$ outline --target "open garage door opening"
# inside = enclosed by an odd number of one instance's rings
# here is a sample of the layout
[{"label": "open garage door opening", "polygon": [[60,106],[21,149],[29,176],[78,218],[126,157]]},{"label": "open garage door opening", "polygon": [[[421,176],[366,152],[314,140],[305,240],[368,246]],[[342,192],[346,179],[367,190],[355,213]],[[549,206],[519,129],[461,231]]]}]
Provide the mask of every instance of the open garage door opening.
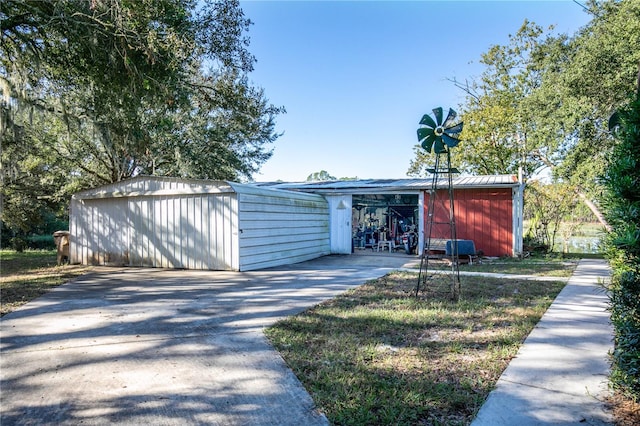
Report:
[{"label": "open garage door opening", "polygon": [[419,217],[419,204],[418,195],[412,194],[364,194],[360,195],[354,194],[352,200],[353,250],[371,250],[380,252],[384,251],[389,253],[400,252],[409,254],[416,253],[418,243]]}]

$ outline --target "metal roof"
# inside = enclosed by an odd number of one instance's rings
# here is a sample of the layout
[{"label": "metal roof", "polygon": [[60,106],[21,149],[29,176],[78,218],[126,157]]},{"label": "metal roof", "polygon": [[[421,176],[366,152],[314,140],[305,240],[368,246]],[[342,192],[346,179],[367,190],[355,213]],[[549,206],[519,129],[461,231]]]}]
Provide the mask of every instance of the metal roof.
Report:
[{"label": "metal roof", "polygon": [[[257,182],[252,184],[257,186],[317,193],[351,193],[384,192],[398,191],[403,192],[428,190],[432,187],[433,178],[424,178],[420,179],[377,179],[355,180],[338,180],[314,182]],[[481,176],[460,176],[453,179],[453,187],[457,189],[472,188],[497,188],[516,187],[520,185],[516,176],[512,175],[483,175]],[[441,188],[446,186],[446,178],[440,177],[437,187]]]},{"label": "metal roof", "polygon": [[310,191],[294,191],[281,188],[266,186],[259,186],[228,181],[200,179],[193,179],[142,175],[120,181],[100,186],[75,193],[71,198],[76,199],[97,199],[146,196],[172,196],[231,193],[270,196],[307,198],[319,197]]},{"label": "metal roof", "polygon": [[[274,195],[279,191],[292,191],[313,194],[339,194],[394,193],[415,193],[432,188],[432,178],[412,179],[382,179],[342,180],[288,183],[284,182],[256,182],[248,184],[243,184],[227,181],[176,178],[141,175],[124,181],[108,184],[76,193],[73,197],[77,199],[106,198],[115,198],[128,196],[179,195],[213,193],[226,193],[233,192],[240,193],[265,194],[269,192]],[[500,188],[517,187],[519,183],[515,175],[484,175],[482,176],[460,176],[453,179],[453,185],[454,189],[477,188]],[[439,178],[438,188],[446,187],[446,178]]]}]

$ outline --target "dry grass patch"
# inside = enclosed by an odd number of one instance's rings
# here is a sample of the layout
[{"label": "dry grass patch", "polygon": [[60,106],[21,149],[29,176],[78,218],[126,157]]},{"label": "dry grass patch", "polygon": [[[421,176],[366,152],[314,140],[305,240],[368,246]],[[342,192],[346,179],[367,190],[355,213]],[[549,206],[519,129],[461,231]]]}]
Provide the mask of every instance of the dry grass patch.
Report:
[{"label": "dry grass patch", "polygon": [[397,272],[367,284],[294,317],[284,320],[267,330],[267,335],[312,395],[317,406],[325,413],[332,424],[348,425],[419,424],[469,424],[522,342],[564,285],[560,282],[539,282],[486,278],[462,277],[461,301],[457,304],[437,295],[412,297],[418,274]]},{"label": "dry grass patch", "polygon": [[56,266],[56,251],[27,251],[20,253],[5,250],[0,252],[0,317],[12,311],[71,279],[86,273],[90,268],[85,266],[73,265]]},{"label": "dry grass patch", "polygon": [[627,396],[617,392],[612,395],[607,401],[607,404],[611,407],[614,417],[615,424],[618,426],[636,426],[640,424],[640,401],[635,401]]}]

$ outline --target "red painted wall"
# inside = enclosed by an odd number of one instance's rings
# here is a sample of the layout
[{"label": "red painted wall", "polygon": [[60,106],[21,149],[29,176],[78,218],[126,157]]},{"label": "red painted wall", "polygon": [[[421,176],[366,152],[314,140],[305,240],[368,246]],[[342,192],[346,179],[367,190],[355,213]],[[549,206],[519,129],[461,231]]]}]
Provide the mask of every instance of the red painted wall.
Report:
[{"label": "red painted wall", "polygon": [[[513,223],[512,188],[500,188],[498,189],[459,189],[454,191],[454,206],[457,236],[458,239],[473,240],[477,250],[482,250],[486,256],[513,256]],[[434,227],[432,233],[432,238],[450,238],[449,215],[449,199],[447,191],[438,190],[434,208]],[[425,191],[425,221],[428,220],[429,193]],[[425,222],[425,232],[427,230]]]}]

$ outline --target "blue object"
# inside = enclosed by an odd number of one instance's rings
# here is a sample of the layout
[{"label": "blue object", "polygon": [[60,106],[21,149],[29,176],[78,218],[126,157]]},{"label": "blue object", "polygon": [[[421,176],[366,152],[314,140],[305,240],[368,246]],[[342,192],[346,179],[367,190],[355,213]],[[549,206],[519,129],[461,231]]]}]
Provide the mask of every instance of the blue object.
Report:
[{"label": "blue object", "polygon": [[[455,242],[457,246],[458,256],[476,256],[476,250],[475,245],[473,240],[456,240]],[[453,242],[455,241],[448,240],[446,243],[446,255],[450,257],[453,253],[454,249]]]}]

